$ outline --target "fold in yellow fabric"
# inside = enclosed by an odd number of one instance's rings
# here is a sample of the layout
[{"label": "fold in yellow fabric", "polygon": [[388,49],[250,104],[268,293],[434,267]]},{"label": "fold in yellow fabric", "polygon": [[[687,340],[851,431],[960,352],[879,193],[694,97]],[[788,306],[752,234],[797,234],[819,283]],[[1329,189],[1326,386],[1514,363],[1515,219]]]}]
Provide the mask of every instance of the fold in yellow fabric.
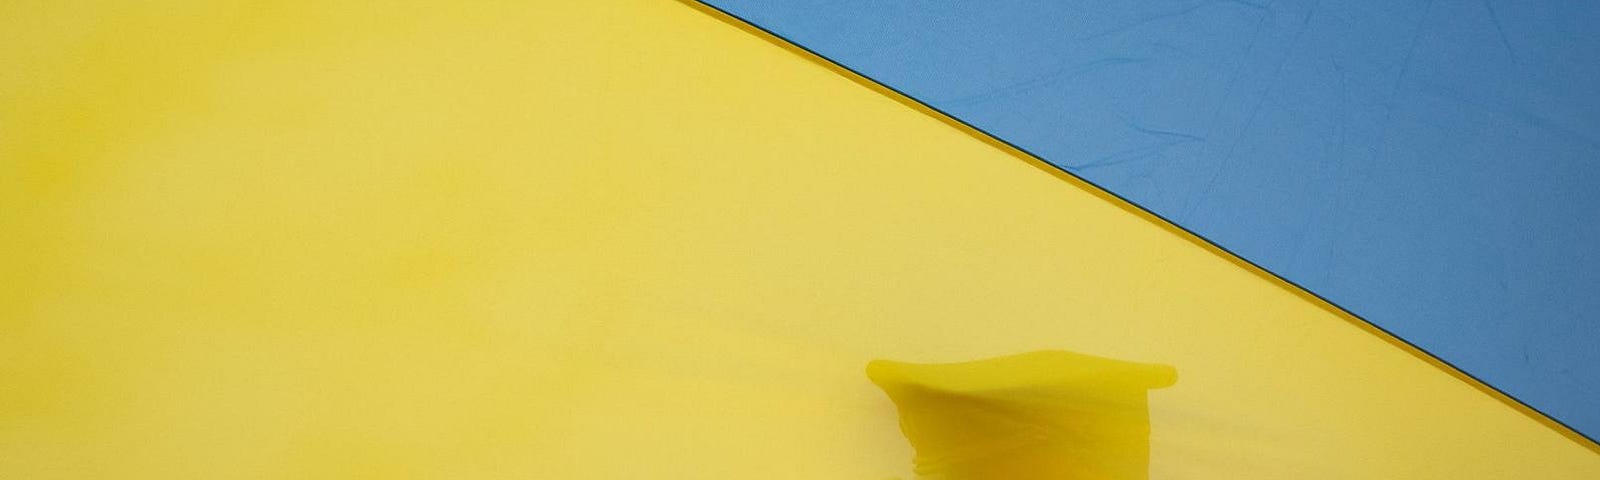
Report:
[{"label": "fold in yellow fabric", "polygon": [[1171,366],[1132,363],[1061,351],[1042,351],[952,364],[917,364],[879,360],[868,364],[867,374],[894,402],[898,408],[902,430],[916,451],[916,473],[927,477],[952,480],[1147,480],[1150,426],[1146,390],[1173,385],[1177,374]]}]

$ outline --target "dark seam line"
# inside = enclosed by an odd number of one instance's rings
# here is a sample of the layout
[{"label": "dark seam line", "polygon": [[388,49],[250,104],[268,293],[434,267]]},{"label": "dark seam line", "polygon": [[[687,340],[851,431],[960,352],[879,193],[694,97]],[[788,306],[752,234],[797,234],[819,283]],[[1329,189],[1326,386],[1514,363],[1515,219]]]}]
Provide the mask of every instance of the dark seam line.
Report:
[{"label": "dark seam line", "polygon": [[1446,360],[1340,305],[1236,253],[1212,240],[1157,213],[1119,194],[1046,160],[1033,152],[963,120],[881,81],[871,77],[776,32],[704,0],[677,0],[704,7],[772,37],[846,72],[897,95],[941,116],[943,120],[954,122],[1027,156],[1053,169],[1056,173],[1064,174],[1155,218],[1171,227],[1176,228],[1209,246],[1315,299],[1403,344],[1430,360],[1451,369],[1455,374],[1468,378],[1479,387],[1490,390],[1524,410],[1570,438],[1575,437],[1588,441],[1581,443],[1592,451],[1600,454],[1600,440],[1576,429],[1564,422],[1466,371]]}]

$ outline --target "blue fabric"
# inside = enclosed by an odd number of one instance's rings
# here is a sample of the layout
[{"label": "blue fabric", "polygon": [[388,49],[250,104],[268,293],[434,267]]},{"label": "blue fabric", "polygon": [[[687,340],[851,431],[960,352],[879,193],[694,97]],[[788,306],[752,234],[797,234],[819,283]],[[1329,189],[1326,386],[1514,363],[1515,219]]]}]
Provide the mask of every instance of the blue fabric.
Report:
[{"label": "blue fabric", "polygon": [[1334,302],[1592,437],[1600,430],[1600,161],[1600,2],[1564,0],[1408,1],[1404,0],[1154,1],[1056,0],[938,1],[713,0],[708,2],[978,127],[1119,194]]}]

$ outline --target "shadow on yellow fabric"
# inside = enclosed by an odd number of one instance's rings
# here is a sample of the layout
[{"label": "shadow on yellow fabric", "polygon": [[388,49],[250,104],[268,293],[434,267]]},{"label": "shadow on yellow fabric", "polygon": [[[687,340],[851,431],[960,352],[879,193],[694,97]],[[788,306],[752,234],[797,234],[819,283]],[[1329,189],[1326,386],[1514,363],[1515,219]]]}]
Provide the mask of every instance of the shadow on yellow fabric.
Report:
[{"label": "shadow on yellow fabric", "polygon": [[945,480],[1070,480],[1077,479],[1142,480],[1148,478],[1150,424],[1146,391],[1175,384],[1177,371],[1169,366],[1127,362],[1063,351],[1042,351],[962,363],[918,364],[880,360],[869,363],[866,374],[889,395],[898,408],[902,431],[916,450],[915,471],[920,476]]}]

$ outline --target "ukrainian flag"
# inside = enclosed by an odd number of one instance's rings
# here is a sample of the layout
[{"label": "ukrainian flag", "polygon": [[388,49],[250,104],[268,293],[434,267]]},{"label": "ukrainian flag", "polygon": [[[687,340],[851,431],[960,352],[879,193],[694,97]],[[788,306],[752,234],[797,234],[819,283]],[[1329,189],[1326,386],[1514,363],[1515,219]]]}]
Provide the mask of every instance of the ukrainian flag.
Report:
[{"label": "ukrainian flag", "polygon": [[[1015,110],[1008,134],[958,106],[987,104],[982,98],[928,98],[926,85],[966,86],[955,70],[878,68],[843,60],[854,51],[887,63],[923,54],[899,27],[864,14],[851,23],[791,12],[662,0],[405,2],[225,1],[11,2],[0,5],[0,478],[1020,479],[1025,478],[1600,478],[1600,451],[1573,418],[1593,418],[1594,398],[1538,403],[1459,367],[1422,337],[1400,337],[1359,302],[1330,303],[1299,278],[1185,220],[1228,218],[1210,209],[1178,216],[1136,196],[1159,188],[1086,179],[1077,156],[1036,146],[1038,139],[1117,149],[1116,138],[1065,130],[1033,110]],[[1560,156],[1593,135],[1591,103],[1534,112],[1470,88],[1438,86],[1426,100],[1451,93],[1541,127],[1510,137]],[[1212,137],[1111,115],[1101,118],[1173,146],[1237,158],[1288,154],[1245,140],[1215,148]],[[1543,51],[1505,34],[1521,65],[1552,65],[1585,75],[1583,46]],[[1242,2],[1222,2],[1260,19],[1262,32],[1311,18]],[[909,18],[956,18],[948,6],[906,4],[886,11]],[[1544,241],[1567,253],[1592,230],[1578,225]],[[1271,73],[1241,66],[1236,90],[1270,84]],[[1550,275],[1593,280],[1590,256]],[[789,33],[831,24],[839,36],[810,42]],[[1071,69],[993,95],[1047,87]],[[1502,130],[1482,129],[1480,150],[1493,151]],[[1541,93],[1538,102],[1590,98],[1560,90]],[[1372,286],[1409,284],[1338,270]],[[1004,1],[995,13],[1047,12]],[[1298,50],[1262,33],[1258,48]],[[1600,182],[1579,169],[1580,197]],[[1053,98],[1033,103],[1077,119]],[[1594,365],[1559,374],[1591,381]],[[1262,112],[1288,97],[1263,94]],[[1341,5],[1346,22],[1367,10]]]}]

